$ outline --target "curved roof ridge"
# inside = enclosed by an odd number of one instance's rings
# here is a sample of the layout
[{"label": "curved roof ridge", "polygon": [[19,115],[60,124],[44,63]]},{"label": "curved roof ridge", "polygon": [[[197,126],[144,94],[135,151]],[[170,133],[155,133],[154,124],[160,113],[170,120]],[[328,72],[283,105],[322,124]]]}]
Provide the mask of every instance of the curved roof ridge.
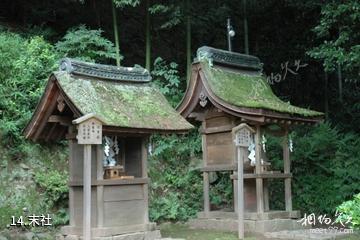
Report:
[{"label": "curved roof ridge", "polygon": [[208,60],[210,64],[215,63],[239,68],[255,70],[260,71],[262,70],[262,64],[259,58],[255,56],[238,53],[214,48],[206,46],[202,46],[197,51],[197,61]]},{"label": "curved roof ridge", "polygon": [[150,82],[151,78],[150,74],[147,69],[140,67],[142,66],[128,67],[120,67],[109,65],[99,64],[86,62],[69,58],[65,58],[60,61],[59,71],[65,71],[71,74],[80,75],[90,77],[94,77],[102,79],[113,80],[127,81],[134,82]]}]

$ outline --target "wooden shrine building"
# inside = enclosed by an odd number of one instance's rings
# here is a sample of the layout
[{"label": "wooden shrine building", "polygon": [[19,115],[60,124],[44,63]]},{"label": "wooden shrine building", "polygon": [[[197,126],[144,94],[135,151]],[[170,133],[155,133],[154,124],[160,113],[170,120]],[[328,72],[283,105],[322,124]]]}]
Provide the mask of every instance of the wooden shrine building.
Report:
[{"label": "wooden shrine building", "polygon": [[[281,100],[274,94],[262,73],[262,65],[257,57],[206,47],[200,47],[197,52],[197,57],[192,66],[191,78],[185,95],[177,109],[182,116],[193,122],[200,121],[202,125],[200,130],[202,135],[203,161],[202,167],[204,190],[204,211],[198,214],[198,218],[192,225],[206,228],[217,227],[221,229],[236,230],[236,225],[229,224],[229,222],[212,224],[211,220],[220,219],[236,219],[237,202],[236,181],[234,181],[234,212],[214,211],[210,208],[209,193],[209,173],[229,171],[233,180],[237,179],[237,169],[234,142],[232,131],[238,125],[244,123],[254,129],[253,144],[248,150],[249,157],[244,160],[244,193],[245,231],[262,232],[271,229],[281,228],[281,224],[274,227],[270,220],[275,219],[289,219],[285,223],[289,229],[294,223],[290,219],[299,217],[299,212],[292,209],[291,181],[292,177],[288,136],[291,126],[296,125],[314,124],[320,121],[323,114],[318,112],[294,106]],[[283,171],[271,171],[271,159],[268,159],[262,147],[262,139],[264,133],[278,136],[283,138]],[[270,211],[269,206],[269,194],[268,187],[269,179],[284,179],[285,209],[281,211]]]},{"label": "wooden shrine building", "polygon": [[[148,187],[149,179],[147,175],[147,146],[149,136],[153,133],[182,133],[193,127],[177,112],[170,105],[162,94],[150,84],[151,78],[147,70],[140,67],[128,68],[89,63],[68,59],[62,59],[58,72],[52,72],[42,97],[33,115],[24,132],[26,138],[39,142],[47,142],[67,139],[69,143],[69,184],[70,188],[69,199],[70,225],[62,228],[62,233],[67,236],[82,237],[88,222],[91,238],[101,239],[101,237],[117,236],[116,239],[136,239],[131,234],[143,236],[137,239],[152,239],[159,238],[159,231],[154,229],[156,224],[149,222],[148,211]],[[84,192],[87,176],[89,181],[89,196]],[[91,205],[84,207],[85,202]],[[87,169],[91,169],[86,177]],[[88,215],[84,215],[89,210]]]}]

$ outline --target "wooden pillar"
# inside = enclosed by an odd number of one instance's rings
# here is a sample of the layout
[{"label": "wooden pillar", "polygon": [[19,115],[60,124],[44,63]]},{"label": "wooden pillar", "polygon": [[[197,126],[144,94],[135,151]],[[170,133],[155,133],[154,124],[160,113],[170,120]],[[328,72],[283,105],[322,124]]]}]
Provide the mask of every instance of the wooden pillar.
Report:
[{"label": "wooden pillar", "polygon": [[85,144],[84,147],[84,156],[83,187],[83,219],[83,239],[86,240],[91,240],[91,145],[89,144]]},{"label": "wooden pillar", "polygon": [[[235,178],[233,181],[233,185],[234,199],[234,209],[235,213],[238,213],[238,196],[239,198],[238,191],[238,182]],[[233,171],[233,175],[236,176],[238,176],[238,172],[237,171]]]},{"label": "wooden pillar", "polygon": [[[255,173],[259,175],[262,171],[261,170],[261,129],[260,125],[256,125],[255,144],[255,154],[256,164]],[[263,183],[263,179],[261,178],[256,178],[256,187],[257,207],[257,212],[259,213],[263,213],[264,211],[264,196]]]},{"label": "wooden pillar", "polygon": [[[288,130],[286,129],[284,138],[283,143],[283,151],[284,169],[284,173],[286,174],[290,173],[291,166],[290,159],[290,153],[288,145]],[[292,202],[291,183],[291,178],[285,178],[285,203],[286,211],[292,211]]]},{"label": "wooden pillar", "polygon": [[238,238],[240,239],[244,239],[244,176],[243,178],[244,170],[243,165],[244,161],[244,157],[246,149],[247,148],[241,147],[237,147],[237,151],[238,161],[237,160],[238,168],[237,166],[238,170],[237,180],[238,190],[237,189],[238,195],[237,202],[238,208]]},{"label": "wooden pillar", "polygon": [[237,212],[238,218],[238,239],[244,239],[244,160],[247,155],[247,149],[251,143],[252,135],[256,132],[246,124],[243,123],[238,126],[232,129],[233,138],[236,148],[235,158],[237,163],[237,204],[238,208]]},{"label": "wooden pillar", "polygon": [[[204,206],[204,211],[205,217],[208,217],[209,216],[210,208],[210,204],[209,193],[210,189],[209,176],[209,172],[205,172],[204,170],[203,175],[203,186]],[[207,146],[206,135],[204,132],[202,135],[202,144],[203,160],[204,166],[205,168],[208,164],[207,163]],[[202,124],[202,129],[204,130],[206,129],[206,125],[205,120]]]},{"label": "wooden pillar", "polygon": [[270,210],[269,205],[269,194],[268,183],[268,179],[264,179],[263,181],[264,189],[264,210],[265,212]]},{"label": "wooden pillar", "polygon": [[[238,196],[239,198],[238,191],[238,181],[236,179],[238,178],[234,178],[233,181],[233,194],[234,208],[234,212],[237,213],[238,213]],[[235,144],[234,146],[233,151],[234,160],[233,158],[234,164],[236,164],[238,160],[238,148]],[[238,167],[237,170],[233,171],[233,176],[238,176]],[[235,137],[233,133],[233,140],[235,143],[236,135]]]},{"label": "wooden pillar", "polygon": [[[96,187],[97,193],[97,226],[99,227],[103,227],[104,217],[104,203],[103,199],[104,191],[104,187],[103,185],[99,185]],[[97,171],[97,180],[103,180],[103,150],[101,145],[97,145],[96,147],[96,151]]]},{"label": "wooden pillar", "polygon": [[[148,176],[147,169],[148,151],[147,146],[148,142],[148,138],[143,136],[141,145],[142,161],[142,176],[143,178],[147,178]],[[145,224],[149,223],[149,203],[148,188],[148,184],[143,184],[144,199],[145,207],[144,222]]]},{"label": "wooden pillar", "polygon": [[[75,226],[75,222],[74,221],[75,217],[74,202],[74,188],[75,187],[71,186],[69,188],[69,222],[70,226]],[[70,139],[69,142],[69,178],[70,182],[74,180],[73,166],[74,158],[74,144],[76,144],[73,139]]]}]

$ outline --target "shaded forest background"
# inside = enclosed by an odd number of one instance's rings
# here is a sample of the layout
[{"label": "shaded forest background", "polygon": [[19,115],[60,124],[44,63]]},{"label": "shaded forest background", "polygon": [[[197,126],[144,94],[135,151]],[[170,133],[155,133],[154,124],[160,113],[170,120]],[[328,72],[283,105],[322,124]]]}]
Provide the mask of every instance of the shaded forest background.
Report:
[{"label": "shaded forest background", "polygon": [[[0,229],[9,224],[12,215],[21,215],[24,207],[33,212],[45,213],[45,210],[54,214],[54,223],[60,225],[68,222],[67,207],[67,160],[66,143],[38,145],[26,142],[20,133],[32,114],[50,72],[56,69],[59,59],[65,56],[114,65],[119,61],[123,66],[143,65],[152,72],[154,81],[175,108],[185,90],[190,62],[196,55],[197,48],[206,45],[227,50],[226,19],[230,16],[236,34],[233,40],[233,51],[244,52],[244,23],[245,15],[243,1],[218,1],[212,0],[196,1],[114,0],[100,1],[92,0],[76,1],[72,0],[44,1],[2,0],[0,7],[0,172]],[[315,127],[295,129],[293,136],[295,151],[292,157],[294,208],[306,213],[334,214],[337,206],[360,192],[360,90],[359,81],[360,53],[360,4],[357,0],[339,1],[247,0],[246,13],[250,54],[258,56],[264,64],[264,71],[272,85],[273,91],[282,99],[295,105],[311,108],[325,113],[325,122]],[[150,176],[152,180],[150,217],[154,220],[185,220],[195,215],[202,205],[202,175],[197,169],[201,153],[201,139],[195,130],[184,136],[154,136],[152,142],[154,149],[150,162]],[[211,201],[214,207],[231,207],[232,195],[231,185],[227,173],[215,176],[211,191]],[[269,158],[275,168],[281,166],[279,139],[269,139]],[[275,182],[272,191],[272,206],[279,209],[283,207],[282,185]]]}]

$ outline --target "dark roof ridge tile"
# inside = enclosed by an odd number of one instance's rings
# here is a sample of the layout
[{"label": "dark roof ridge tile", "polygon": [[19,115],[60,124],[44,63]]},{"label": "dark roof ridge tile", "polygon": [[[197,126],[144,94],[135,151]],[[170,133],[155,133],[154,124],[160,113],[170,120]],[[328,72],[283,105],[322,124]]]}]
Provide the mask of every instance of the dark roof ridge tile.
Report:
[{"label": "dark roof ridge tile", "polygon": [[92,77],[103,79],[120,81],[124,81],[145,83],[151,81],[151,77],[148,71],[140,66],[130,67],[120,67],[109,65],[99,64],[86,62],[69,58],[63,58],[60,62],[59,70],[67,72],[71,74]]}]

